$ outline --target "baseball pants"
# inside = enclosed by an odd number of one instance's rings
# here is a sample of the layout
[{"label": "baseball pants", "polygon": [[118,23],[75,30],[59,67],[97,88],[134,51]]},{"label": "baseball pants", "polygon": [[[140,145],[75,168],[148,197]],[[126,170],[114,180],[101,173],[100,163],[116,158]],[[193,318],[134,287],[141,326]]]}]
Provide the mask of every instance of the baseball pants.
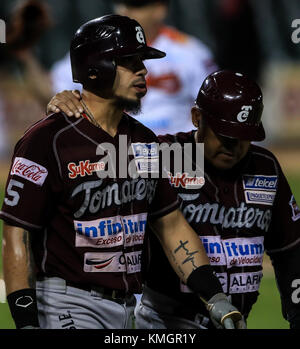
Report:
[{"label": "baseball pants", "polygon": [[106,296],[97,288],[93,288],[89,291],[73,287],[67,285],[65,280],[57,277],[45,278],[36,282],[37,303],[39,316],[40,327],[44,329],[128,329],[133,328],[134,320],[134,310],[136,302],[134,295],[121,299],[110,299]]},{"label": "baseball pants", "polygon": [[194,319],[189,319],[181,316],[181,308],[184,313],[185,306],[170,298],[145,286],[141,300],[137,305],[135,311],[135,321],[137,329],[208,329],[204,326],[208,323],[209,319],[197,313]]}]

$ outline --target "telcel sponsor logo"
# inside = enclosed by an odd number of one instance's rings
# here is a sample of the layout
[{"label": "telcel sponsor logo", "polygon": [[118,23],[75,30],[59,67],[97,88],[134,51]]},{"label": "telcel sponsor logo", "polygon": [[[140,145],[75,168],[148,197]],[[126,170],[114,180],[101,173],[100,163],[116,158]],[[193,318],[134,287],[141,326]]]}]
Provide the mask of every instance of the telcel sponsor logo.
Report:
[{"label": "telcel sponsor logo", "polygon": [[133,143],[131,144],[133,153],[135,160],[137,172],[140,174],[151,173],[155,174],[154,173],[158,174],[159,172],[159,148],[157,143]]},{"label": "telcel sponsor logo", "polygon": [[275,176],[254,175],[246,175],[244,176],[243,177],[243,181],[244,189],[269,190],[276,191],[278,178]]},{"label": "telcel sponsor logo", "polygon": [[154,143],[131,143],[134,157],[137,158],[141,157],[144,158],[158,157],[158,144],[153,142]]},{"label": "telcel sponsor logo", "polygon": [[243,238],[237,238],[222,240],[220,236],[201,236],[202,243],[210,260],[210,265],[225,265],[229,268],[233,266],[240,266],[261,265],[263,260],[264,248],[263,242],[264,238],[263,237]]},{"label": "telcel sponsor logo", "polygon": [[86,175],[91,175],[95,172],[99,171],[103,171],[105,168],[105,164],[106,163],[102,162],[91,163],[90,160],[83,160],[85,161],[80,161],[78,165],[77,164],[73,162],[68,164],[69,175],[68,173],[68,175],[70,179],[75,179],[78,175],[82,177]]}]

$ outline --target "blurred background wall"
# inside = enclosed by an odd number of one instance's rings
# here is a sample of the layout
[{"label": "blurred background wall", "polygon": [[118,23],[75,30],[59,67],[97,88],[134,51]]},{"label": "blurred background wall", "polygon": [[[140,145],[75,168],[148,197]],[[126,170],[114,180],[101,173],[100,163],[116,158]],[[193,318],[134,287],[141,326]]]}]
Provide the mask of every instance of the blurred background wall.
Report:
[{"label": "blurred background wall", "polygon": [[[268,137],[266,143],[271,146],[300,147],[300,43],[294,43],[291,36],[295,30],[294,37],[300,36],[292,26],[292,21],[300,17],[300,0],[171,0],[167,23],[199,38],[211,49],[220,68],[229,68],[238,70],[248,74],[258,81],[263,89],[265,100],[264,122]],[[3,53],[3,45],[0,45],[0,112],[2,133],[0,144],[3,153],[11,148],[27,126],[31,124],[44,113],[47,102],[52,93],[48,87],[47,74],[55,62],[63,57],[68,49],[70,39],[78,27],[86,21],[113,11],[113,0],[45,0],[40,2],[47,5],[43,18],[44,22],[39,24],[35,40],[31,43],[30,52],[14,54],[5,59]],[[23,1],[0,0],[0,17],[9,25],[16,5]],[[31,85],[31,90],[24,94],[24,66],[29,65],[33,69],[33,64],[40,74],[35,81],[36,86]],[[30,62],[33,56],[36,62]],[[20,90],[14,87],[19,84]]]}]

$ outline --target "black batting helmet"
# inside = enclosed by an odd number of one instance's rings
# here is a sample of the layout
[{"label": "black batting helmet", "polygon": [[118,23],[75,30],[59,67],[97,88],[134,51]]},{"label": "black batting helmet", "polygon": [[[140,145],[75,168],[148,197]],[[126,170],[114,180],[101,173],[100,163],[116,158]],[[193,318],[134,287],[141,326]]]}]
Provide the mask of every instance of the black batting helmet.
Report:
[{"label": "black batting helmet", "polygon": [[116,66],[114,60],[117,57],[139,55],[143,59],[163,58],[165,53],[154,48],[147,46],[145,35],[142,27],[138,22],[125,16],[115,15],[107,15],[102,17],[91,20],[81,26],[76,32],[71,42],[70,49],[70,55],[73,80],[75,82],[81,83],[85,89],[96,94],[100,94],[104,91],[112,88],[116,73]]},{"label": "black batting helmet", "polygon": [[195,102],[201,111],[206,121],[215,133],[224,136],[243,140],[258,141],[262,141],[265,137],[265,132],[261,120],[263,108],[263,98],[261,89],[256,83],[241,73],[224,70],[211,73],[204,81],[199,91],[197,98]]}]

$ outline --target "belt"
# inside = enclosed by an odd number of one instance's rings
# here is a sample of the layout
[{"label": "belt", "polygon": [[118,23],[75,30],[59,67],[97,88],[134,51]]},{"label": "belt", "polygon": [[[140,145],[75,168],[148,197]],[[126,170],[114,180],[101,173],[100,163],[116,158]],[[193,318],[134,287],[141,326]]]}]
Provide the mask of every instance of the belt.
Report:
[{"label": "belt", "polygon": [[67,286],[76,288],[77,289],[86,291],[95,296],[101,296],[101,297],[117,301],[124,301],[125,298],[129,298],[133,296],[133,292],[126,292],[125,290],[115,289],[88,284],[83,283],[79,283],[68,281],[59,277],[52,277],[38,276],[36,280],[43,283],[43,287],[56,289],[57,287],[60,289],[65,289]]},{"label": "belt", "polygon": [[102,298],[107,298],[115,300],[122,299],[133,296],[133,293],[129,293],[125,290],[117,289],[112,289],[99,286],[94,286],[86,284],[74,283],[75,282],[66,281],[66,286],[68,286],[76,288],[90,292],[95,292],[101,294]]}]

